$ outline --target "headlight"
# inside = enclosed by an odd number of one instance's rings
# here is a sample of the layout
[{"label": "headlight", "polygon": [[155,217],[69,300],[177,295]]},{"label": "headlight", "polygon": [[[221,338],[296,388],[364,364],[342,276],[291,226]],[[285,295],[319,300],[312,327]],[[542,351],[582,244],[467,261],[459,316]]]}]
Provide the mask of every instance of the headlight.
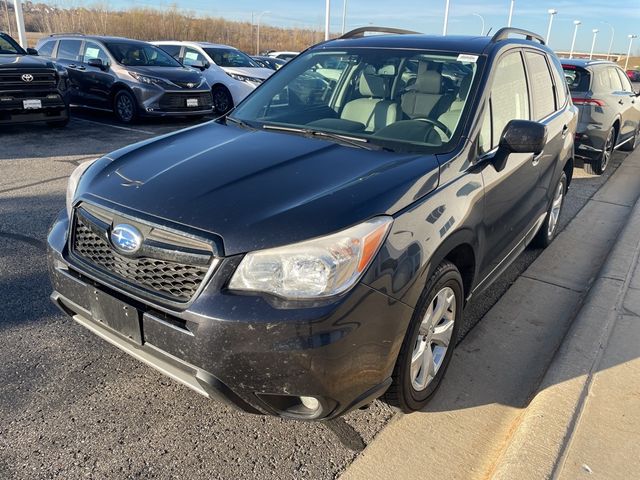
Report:
[{"label": "headlight", "polygon": [[229,76],[236,80],[243,82],[247,82],[252,83],[259,84],[263,82],[263,80],[258,78],[232,73],[228,73]]},{"label": "headlight", "polygon": [[143,75],[135,72],[129,71],[128,73],[139,82],[152,85],[163,85],[167,83],[162,79],[154,77]]},{"label": "headlight", "polygon": [[73,171],[69,179],[67,187],[66,196],[66,206],[67,214],[70,219],[71,215],[71,212],[75,195],[80,179],[84,173],[96,160],[91,160],[82,163]]},{"label": "headlight", "polygon": [[381,216],[334,234],[282,247],[248,253],[243,259],[232,277],[229,288],[233,290],[264,292],[290,299],[315,299],[328,297],[342,293],[352,288],[370,264],[384,241],[392,222],[391,217]]}]

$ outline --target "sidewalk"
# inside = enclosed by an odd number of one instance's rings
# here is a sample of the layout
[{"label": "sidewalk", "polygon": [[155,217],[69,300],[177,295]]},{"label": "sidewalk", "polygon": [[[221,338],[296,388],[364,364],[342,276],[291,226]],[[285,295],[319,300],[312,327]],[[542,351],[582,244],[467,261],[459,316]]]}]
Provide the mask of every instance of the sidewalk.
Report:
[{"label": "sidewalk", "polygon": [[456,349],[445,383],[424,412],[397,416],[342,475],[341,480],[417,478],[503,479],[576,478],[640,478],[640,317],[640,268],[637,263],[640,246],[640,204],[636,205],[640,190],[640,149],[628,156],[622,166],[590,200],[548,249],[538,257]]},{"label": "sidewalk", "polygon": [[528,407],[493,475],[497,479],[535,479],[552,477],[562,479],[592,478],[607,479],[640,478],[640,201],[636,206],[623,233],[612,252],[574,323],[562,347],[542,382],[540,390]]}]

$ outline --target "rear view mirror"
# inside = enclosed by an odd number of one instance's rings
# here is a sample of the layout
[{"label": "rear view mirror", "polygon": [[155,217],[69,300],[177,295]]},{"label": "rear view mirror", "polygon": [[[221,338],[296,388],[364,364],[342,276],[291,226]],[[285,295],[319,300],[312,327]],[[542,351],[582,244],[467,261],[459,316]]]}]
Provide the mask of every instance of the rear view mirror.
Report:
[{"label": "rear view mirror", "polygon": [[504,129],[500,139],[498,150],[493,160],[493,163],[497,171],[503,170],[509,155],[513,153],[530,153],[537,155],[541,153],[546,145],[547,137],[547,130],[546,126],[540,123],[526,120],[511,120]]},{"label": "rear view mirror", "polygon": [[203,71],[209,68],[210,64],[207,62],[202,61],[198,60],[199,61],[193,61],[189,66],[200,70]]}]

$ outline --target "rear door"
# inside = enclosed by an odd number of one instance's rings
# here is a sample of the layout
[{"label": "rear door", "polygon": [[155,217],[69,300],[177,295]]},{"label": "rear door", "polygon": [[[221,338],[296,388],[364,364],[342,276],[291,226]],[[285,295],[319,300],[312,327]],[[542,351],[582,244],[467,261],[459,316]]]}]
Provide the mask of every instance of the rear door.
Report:
[{"label": "rear door", "polygon": [[72,103],[85,104],[85,93],[82,89],[83,78],[82,75],[86,69],[81,63],[83,41],[80,39],[60,39],[57,51],[57,62],[64,66],[68,70]]},{"label": "rear door", "polygon": [[480,266],[481,276],[487,281],[499,274],[502,266],[508,265],[509,261],[520,253],[524,247],[523,239],[536,223],[542,213],[542,199],[545,193],[539,187],[539,163],[533,154],[515,153],[510,155],[503,170],[498,172],[490,160],[497,149],[503,130],[510,120],[516,119],[531,120],[530,97],[523,56],[521,50],[511,50],[498,59],[493,74],[488,108],[486,108],[479,140],[483,179],[485,187],[485,234],[482,265]]},{"label": "rear door", "polygon": [[550,65],[550,58],[543,52],[536,50],[525,50],[525,57],[530,88],[530,99],[532,107],[532,120],[544,124],[547,129],[547,143],[542,153],[535,157],[532,161],[539,174],[538,183],[535,196],[537,204],[535,208],[539,211],[546,211],[554,191],[556,170],[561,160],[567,157],[567,149],[571,149],[570,129],[575,114],[570,110],[565,109],[567,102],[566,88],[558,74],[555,78],[551,70],[557,67]]}]

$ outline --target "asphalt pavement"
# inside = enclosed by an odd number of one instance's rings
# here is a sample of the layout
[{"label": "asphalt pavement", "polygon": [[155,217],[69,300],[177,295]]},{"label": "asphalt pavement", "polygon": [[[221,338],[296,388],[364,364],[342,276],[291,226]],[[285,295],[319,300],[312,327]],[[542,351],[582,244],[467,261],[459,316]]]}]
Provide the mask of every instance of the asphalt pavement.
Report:
[{"label": "asphalt pavement", "polygon": [[[128,357],[59,313],[48,301],[50,290],[46,269],[45,246],[47,230],[57,212],[64,207],[66,180],[77,164],[123,146],[184,127],[191,123],[158,121],[126,127],[117,124],[107,115],[94,116],[80,111],[66,129],[54,130],[38,126],[2,128],[0,155],[0,341],[0,478],[22,479],[59,478],[234,478],[279,479],[296,478],[331,479],[343,472],[359,453],[350,448],[362,441],[367,445],[397,414],[380,401],[367,410],[353,412],[332,427],[341,432],[341,440],[324,424],[294,422],[245,414],[207,400]],[[541,252],[529,248],[487,292],[469,304],[465,312],[465,333],[478,323]],[[563,229],[618,167],[626,155],[616,152],[610,169],[601,177],[590,177],[578,168],[560,221]]]}]

